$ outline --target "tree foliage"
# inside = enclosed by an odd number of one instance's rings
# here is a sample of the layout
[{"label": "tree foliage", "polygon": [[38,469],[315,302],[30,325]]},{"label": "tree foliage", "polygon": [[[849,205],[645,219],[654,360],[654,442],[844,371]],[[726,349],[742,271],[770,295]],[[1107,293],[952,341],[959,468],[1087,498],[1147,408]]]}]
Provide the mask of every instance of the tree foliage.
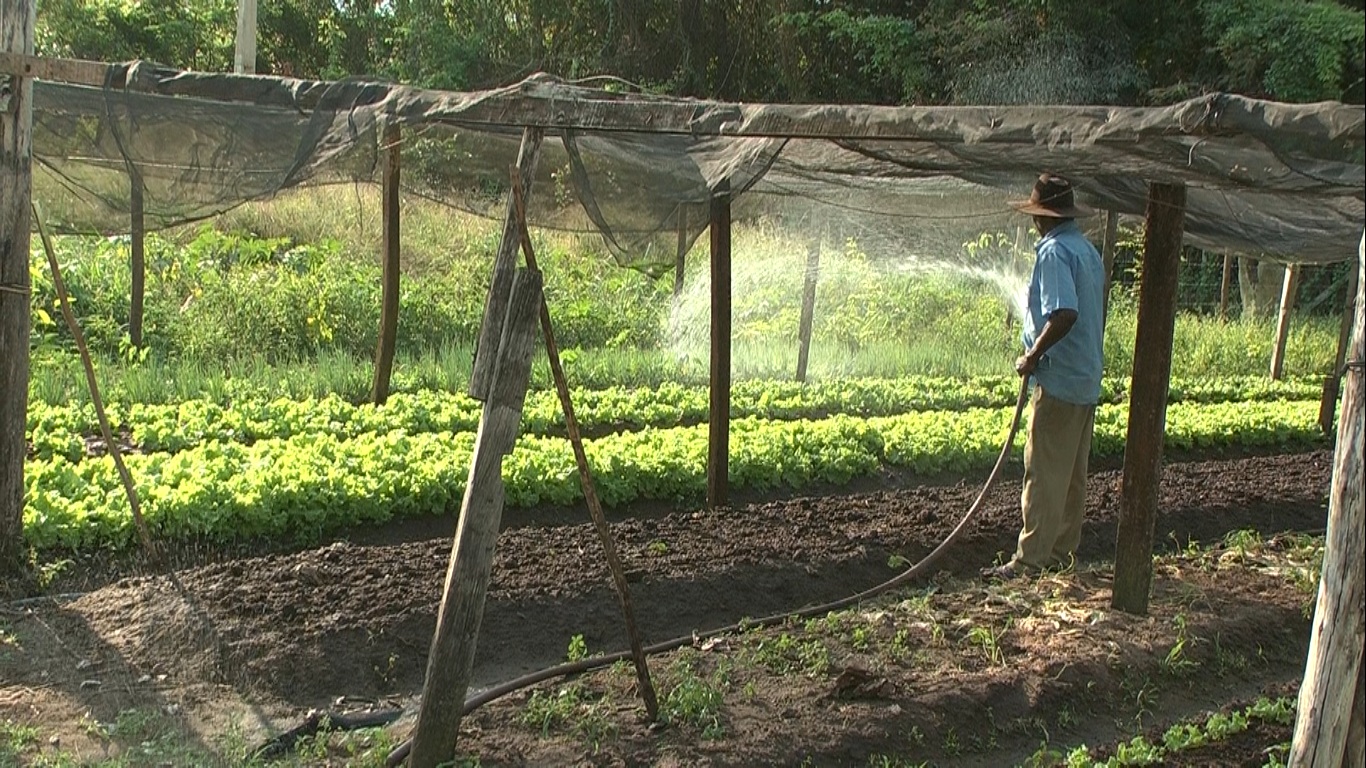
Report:
[{"label": "tree foliage", "polygon": [[[496,0],[272,0],[259,6],[258,72],[304,77],[380,76],[427,86],[456,89],[492,88],[540,70],[572,78],[611,74],[653,91],[736,100],[946,104],[953,103],[1162,103],[1218,89],[1289,101],[1362,101],[1366,20],[1360,0],[1063,0]],[[40,53],[105,60],[142,58],[193,69],[222,70],[231,67],[236,7],[234,0],[38,0],[37,46]]]}]

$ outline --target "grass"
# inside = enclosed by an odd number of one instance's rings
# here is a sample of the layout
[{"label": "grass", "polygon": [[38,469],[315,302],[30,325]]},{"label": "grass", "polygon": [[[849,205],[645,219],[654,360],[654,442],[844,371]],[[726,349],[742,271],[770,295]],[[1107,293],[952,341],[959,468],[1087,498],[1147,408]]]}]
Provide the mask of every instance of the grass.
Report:
[{"label": "grass", "polygon": [[[126,238],[61,237],[57,246],[82,324],[100,358],[101,378],[111,395],[144,402],[172,402],[195,396],[223,397],[240,388],[302,396],[335,392],[357,401],[369,392],[378,316],[379,206],[373,189],[341,186],[306,190],[239,207],[216,220],[212,230],[189,226],[148,239],[147,349],[139,354],[126,343],[129,285]],[[1003,240],[983,250],[979,242],[931,263],[909,262],[884,243],[827,243],[822,256],[810,374],[813,379],[920,374],[958,376],[1009,373],[1018,345],[1019,328],[1007,325],[1004,293],[1021,285],[1020,254]],[[683,293],[673,298],[672,274],[657,279],[617,267],[598,240],[540,230],[534,234],[547,278],[547,296],[569,375],[577,386],[654,385],[664,381],[706,382],[709,372],[709,277],[703,253],[690,254]],[[404,202],[403,292],[394,387],[401,389],[460,389],[467,382],[491,256],[497,245],[499,205],[490,205],[491,218],[474,217],[419,200]],[[733,277],[733,375],[739,378],[792,378],[806,246],[771,223],[736,227]],[[1174,375],[1266,373],[1274,331],[1273,319],[1222,321],[1185,312],[1178,317],[1174,343]],[[35,251],[33,399],[52,403],[88,398],[66,331],[59,326],[44,262]],[[1291,376],[1325,373],[1334,357],[1337,317],[1302,317],[1293,322],[1285,370]],[[1130,369],[1137,314],[1131,297],[1116,293],[1106,340],[1107,371],[1120,375]],[[534,379],[540,387],[549,381],[545,363],[538,358]],[[981,233],[964,231],[965,243]]]}]

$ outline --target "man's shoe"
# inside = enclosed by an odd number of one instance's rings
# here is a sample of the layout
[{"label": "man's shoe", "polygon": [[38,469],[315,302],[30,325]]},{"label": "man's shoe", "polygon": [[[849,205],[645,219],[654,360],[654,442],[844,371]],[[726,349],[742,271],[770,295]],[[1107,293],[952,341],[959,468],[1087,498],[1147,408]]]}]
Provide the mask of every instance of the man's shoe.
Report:
[{"label": "man's shoe", "polygon": [[1031,575],[1033,571],[1015,560],[1002,565],[983,569],[979,572],[984,579],[994,581],[1006,581]]}]

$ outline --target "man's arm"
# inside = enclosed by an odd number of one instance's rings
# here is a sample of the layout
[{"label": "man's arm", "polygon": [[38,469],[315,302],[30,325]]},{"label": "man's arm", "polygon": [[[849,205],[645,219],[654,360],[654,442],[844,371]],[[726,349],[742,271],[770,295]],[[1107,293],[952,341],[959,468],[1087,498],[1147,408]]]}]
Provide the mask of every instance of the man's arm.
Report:
[{"label": "man's arm", "polygon": [[1016,370],[1023,377],[1031,374],[1047,351],[1070,332],[1078,317],[1078,312],[1073,309],[1061,308],[1050,314],[1041,332],[1032,347],[1022,356],[1017,359]]}]

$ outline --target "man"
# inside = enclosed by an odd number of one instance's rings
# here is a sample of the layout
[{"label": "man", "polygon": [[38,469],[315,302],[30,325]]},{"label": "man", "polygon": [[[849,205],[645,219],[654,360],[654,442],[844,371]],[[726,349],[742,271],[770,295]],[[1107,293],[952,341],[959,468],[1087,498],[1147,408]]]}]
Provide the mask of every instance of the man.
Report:
[{"label": "man", "polygon": [[1007,579],[1052,567],[1070,565],[1079,544],[1085,507],[1087,468],[1102,372],[1104,267],[1100,255],[1080,230],[1074,219],[1090,215],[1090,211],[1074,204],[1072,184],[1059,176],[1044,173],[1035,184],[1029,200],[1010,204],[1019,211],[1032,215],[1040,239],[1035,248],[1036,259],[1029,287],[1023,338],[1025,353],[1015,361],[1019,375],[1031,377],[1034,385],[1025,453],[1025,471],[1021,503],[1023,523],[1014,557],[1004,565],[982,571],[985,577]]}]

